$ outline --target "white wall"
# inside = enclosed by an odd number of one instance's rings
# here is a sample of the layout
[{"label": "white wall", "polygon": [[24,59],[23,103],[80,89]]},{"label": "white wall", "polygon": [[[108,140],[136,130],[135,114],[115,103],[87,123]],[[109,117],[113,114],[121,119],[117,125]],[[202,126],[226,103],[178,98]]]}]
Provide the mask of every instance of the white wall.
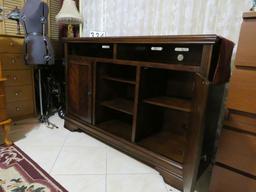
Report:
[{"label": "white wall", "polygon": [[251,0],[80,0],[81,8],[82,13],[85,19],[81,36],[89,36],[89,31],[105,31],[107,36],[118,36],[141,35],[161,35],[188,34],[215,33],[226,37],[236,42],[238,39],[242,17],[242,13],[249,10],[251,5]]}]

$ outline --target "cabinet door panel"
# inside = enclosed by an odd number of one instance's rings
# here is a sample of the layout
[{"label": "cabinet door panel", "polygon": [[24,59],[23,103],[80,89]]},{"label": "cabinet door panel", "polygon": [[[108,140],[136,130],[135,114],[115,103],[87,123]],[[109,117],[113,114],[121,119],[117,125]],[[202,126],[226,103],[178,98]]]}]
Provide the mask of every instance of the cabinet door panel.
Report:
[{"label": "cabinet door panel", "polygon": [[68,77],[68,108],[69,106],[68,111],[69,113],[78,117],[83,120],[89,122],[87,123],[91,123],[92,119],[92,67],[92,63],[89,61],[81,60],[80,62],[69,60]]}]

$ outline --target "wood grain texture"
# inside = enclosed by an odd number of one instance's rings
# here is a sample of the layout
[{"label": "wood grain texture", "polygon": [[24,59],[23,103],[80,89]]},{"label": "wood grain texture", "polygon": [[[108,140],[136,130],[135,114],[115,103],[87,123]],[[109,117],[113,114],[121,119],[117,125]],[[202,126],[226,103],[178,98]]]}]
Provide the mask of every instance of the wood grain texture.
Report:
[{"label": "wood grain texture", "polygon": [[227,108],[244,112],[256,114],[256,72],[252,70],[234,69],[232,76],[231,81],[229,88],[229,90],[227,102]]},{"label": "wood grain texture", "polygon": [[250,174],[256,176],[256,168],[255,164],[256,160],[256,136],[251,136],[253,135],[239,133],[235,131],[223,129],[221,137],[220,139],[218,152],[216,157],[216,161],[239,170]]},{"label": "wood grain texture", "polygon": [[210,185],[210,187],[209,192],[228,192],[226,191],[239,192],[243,191],[250,192],[255,192],[256,186],[256,180],[247,177],[239,174],[230,170],[223,168],[219,166],[215,165],[213,169],[212,178]]},{"label": "wood grain texture", "polygon": [[245,19],[242,25],[239,42],[237,52],[236,61],[235,65],[237,66],[248,67],[256,67],[256,53],[255,55],[256,49],[256,40],[255,36],[256,32],[256,17],[252,19]]}]

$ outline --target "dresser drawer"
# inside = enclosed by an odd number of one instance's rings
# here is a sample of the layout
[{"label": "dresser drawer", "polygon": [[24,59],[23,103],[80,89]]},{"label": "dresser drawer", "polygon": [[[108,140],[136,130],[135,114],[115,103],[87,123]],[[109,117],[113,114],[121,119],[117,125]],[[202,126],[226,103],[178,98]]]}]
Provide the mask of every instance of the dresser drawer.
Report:
[{"label": "dresser drawer", "polygon": [[34,110],[33,105],[33,101],[29,100],[30,101],[25,101],[13,102],[7,103],[7,109],[8,113],[11,118],[13,117],[17,117],[22,116],[33,114]]},{"label": "dresser drawer", "polygon": [[0,47],[0,52],[3,53],[20,53],[24,52],[24,46],[23,48],[24,40],[23,38],[18,38],[4,37],[0,37],[1,46]]},{"label": "dresser drawer", "polygon": [[33,100],[33,96],[32,85],[29,85],[25,86],[14,86],[6,87],[6,94],[7,102],[11,102],[25,100]]},{"label": "dresser drawer", "polygon": [[1,55],[3,67],[3,70],[7,70],[24,69],[29,69],[29,67],[25,65],[24,56],[21,54],[4,54],[2,55]]},{"label": "dresser drawer", "polygon": [[255,192],[256,190],[256,180],[254,179],[249,178],[232,171],[223,168],[218,166],[214,166],[210,188],[209,192],[243,192],[241,191],[248,192]]},{"label": "dresser drawer", "polygon": [[230,85],[229,87],[229,91],[227,105],[228,108],[249,113],[253,113],[256,114],[256,71],[252,70],[240,69],[235,69],[233,72]]},{"label": "dresser drawer", "polygon": [[220,163],[224,164],[239,170],[250,174],[256,176],[256,136],[254,136],[225,129],[223,129],[220,139],[218,152],[217,154],[216,161]]},{"label": "dresser drawer", "polygon": [[24,85],[28,84],[32,84],[32,71],[30,70],[18,70],[16,71],[4,71],[4,75],[7,79],[7,81],[5,83],[5,87],[8,86]]},{"label": "dresser drawer", "polygon": [[256,67],[256,54],[255,56],[256,49],[256,45],[255,47],[256,41],[255,37],[256,31],[256,20],[255,18],[253,19],[248,19],[244,20],[242,26],[240,35],[239,44],[237,52],[236,61],[236,66],[255,67]]}]

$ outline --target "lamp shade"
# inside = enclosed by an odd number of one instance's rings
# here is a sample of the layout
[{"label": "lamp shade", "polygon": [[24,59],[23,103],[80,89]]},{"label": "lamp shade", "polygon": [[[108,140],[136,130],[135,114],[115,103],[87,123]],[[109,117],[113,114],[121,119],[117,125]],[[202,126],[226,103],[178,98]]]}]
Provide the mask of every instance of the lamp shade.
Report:
[{"label": "lamp shade", "polygon": [[78,10],[76,6],[76,4],[74,0],[64,0],[62,7],[60,11],[56,16],[56,20],[58,23],[69,24],[81,24],[83,21],[83,19]]}]

